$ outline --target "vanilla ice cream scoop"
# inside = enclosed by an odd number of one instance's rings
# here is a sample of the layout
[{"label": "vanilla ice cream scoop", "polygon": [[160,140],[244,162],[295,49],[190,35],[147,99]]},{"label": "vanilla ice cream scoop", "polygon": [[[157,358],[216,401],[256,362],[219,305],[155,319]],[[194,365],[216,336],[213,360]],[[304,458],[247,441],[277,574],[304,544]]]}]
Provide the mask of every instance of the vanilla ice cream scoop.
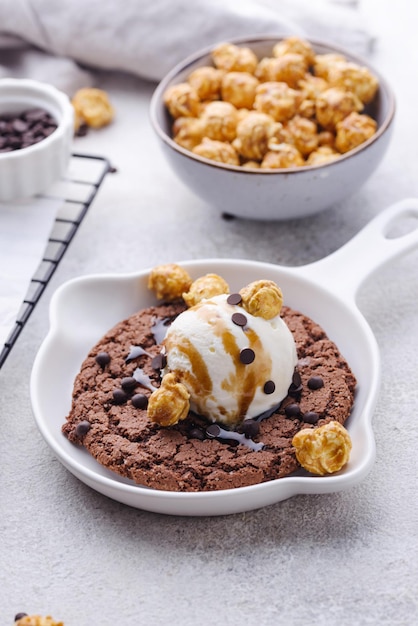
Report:
[{"label": "vanilla ice cream scoop", "polygon": [[292,334],[279,315],[269,319],[251,314],[241,306],[239,294],[222,294],[204,300],[180,314],[170,326],[165,339],[166,365],[163,374],[173,373],[177,381],[183,384],[190,395],[190,407],[192,411],[204,416],[211,421],[233,426],[246,419],[254,418],[278,406],[288,393],[297,360],[296,347]]}]

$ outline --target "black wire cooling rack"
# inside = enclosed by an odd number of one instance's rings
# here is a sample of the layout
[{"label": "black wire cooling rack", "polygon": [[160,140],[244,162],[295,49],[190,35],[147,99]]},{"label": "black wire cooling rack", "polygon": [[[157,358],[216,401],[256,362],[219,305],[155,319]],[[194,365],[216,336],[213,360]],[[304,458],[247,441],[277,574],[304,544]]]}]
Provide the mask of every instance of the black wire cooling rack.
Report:
[{"label": "black wire cooling rack", "polygon": [[62,205],[57,214],[54,225],[47,244],[43,258],[32,279],[26,296],[18,313],[13,329],[1,350],[0,357],[0,369],[6,360],[35,307],[69,246],[94,199],[107,173],[115,171],[106,158],[99,156],[73,153],[66,178],[55,184],[43,197],[62,199]]}]

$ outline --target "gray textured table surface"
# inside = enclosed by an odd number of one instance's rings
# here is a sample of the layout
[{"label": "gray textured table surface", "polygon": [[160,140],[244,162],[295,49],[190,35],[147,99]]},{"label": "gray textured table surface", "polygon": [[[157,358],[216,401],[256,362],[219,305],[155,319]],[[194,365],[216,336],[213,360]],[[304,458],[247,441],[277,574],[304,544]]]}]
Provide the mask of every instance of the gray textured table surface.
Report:
[{"label": "gray textured table surface", "polygon": [[322,257],[341,246],[385,206],[406,197],[418,197],[417,152],[418,130],[416,69],[418,65],[417,8],[406,0],[364,0],[378,44],[371,60],[395,87],[398,108],[395,131],[388,154],[371,180],[348,201],[310,219],[285,223],[225,221],[180,185],[164,161],[148,121],[148,104],[154,86],[127,76],[101,74],[101,85],[109,91],[118,116],[112,127],[78,140],[77,150],[107,156],[119,171],[108,176],[68,252],[0,373],[1,523],[0,625],[12,624],[16,611],[54,615],[68,626],[148,624],[211,625],[283,624],[348,625],[366,624],[409,625],[418,624],[418,426],[418,357],[418,249],[383,269],[361,292],[360,305],[376,336],[381,351],[383,367],[381,392],[374,419],[378,458],[370,474],[360,485],[336,494],[297,497],[266,508],[243,514],[211,518],[169,517],[133,509],[103,497],[77,480],[57,461],[39,433],[32,417],[28,385],[33,359],[48,329],[48,306],[52,293],[63,281],[82,274],[104,271],[131,271],[163,262],[202,257],[239,257],[297,266]]}]

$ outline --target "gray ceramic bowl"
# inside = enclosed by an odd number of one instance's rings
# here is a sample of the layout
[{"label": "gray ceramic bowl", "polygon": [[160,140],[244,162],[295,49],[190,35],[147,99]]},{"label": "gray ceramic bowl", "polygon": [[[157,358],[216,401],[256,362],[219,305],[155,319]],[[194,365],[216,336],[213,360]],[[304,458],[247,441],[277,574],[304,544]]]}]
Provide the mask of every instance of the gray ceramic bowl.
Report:
[{"label": "gray ceramic bowl", "polygon": [[[321,54],[336,52],[344,55],[348,60],[369,68],[379,80],[379,90],[373,102],[364,112],[369,113],[377,121],[378,127],[376,134],[360,146],[342,156],[337,160],[324,165],[274,170],[244,169],[240,167],[218,163],[196,155],[178,145],[171,137],[172,121],[163,102],[163,95],[168,86],[185,81],[190,73],[199,66],[212,65],[210,53],[214,46],[195,53],[173,68],[158,85],[153,95],[150,107],[151,122],[160,142],[164,154],[177,176],[197,195],[218,211],[245,218],[267,220],[280,220],[304,217],[321,211],[344,199],[358,190],[376,169],[386,152],[392,131],[395,111],[395,100],[392,90],[383,77],[369,63],[346,50],[309,39],[316,53]],[[237,45],[250,47],[259,57],[270,56],[273,46],[282,36],[269,36],[230,40]]]}]

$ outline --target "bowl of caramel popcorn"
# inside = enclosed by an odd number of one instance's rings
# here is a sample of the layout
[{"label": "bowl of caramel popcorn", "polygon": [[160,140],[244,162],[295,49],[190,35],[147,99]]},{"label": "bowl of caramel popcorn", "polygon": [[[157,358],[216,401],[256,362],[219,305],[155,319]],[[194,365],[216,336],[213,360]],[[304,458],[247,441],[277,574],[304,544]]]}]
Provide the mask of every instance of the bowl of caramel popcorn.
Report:
[{"label": "bowl of caramel popcorn", "polygon": [[389,145],[395,111],[395,97],[385,79],[365,61],[344,50],[315,41],[294,37],[259,37],[223,42],[195,54],[179,64],[162,80],[153,94],[150,111],[151,121],[167,160],[181,181],[206,202],[220,212],[249,219],[279,220],[305,217],[335,205],[360,188],[378,166]]},{"label": "bowl of caramel popcorn", "polygon": [[51,185],[65,174],[71,155],[72,141],[74,133],[74,109],[67,95],[51,85],[40,81],[26,79],[0,78],[0,202],[13,201],[34,196],[46,192]]}]

